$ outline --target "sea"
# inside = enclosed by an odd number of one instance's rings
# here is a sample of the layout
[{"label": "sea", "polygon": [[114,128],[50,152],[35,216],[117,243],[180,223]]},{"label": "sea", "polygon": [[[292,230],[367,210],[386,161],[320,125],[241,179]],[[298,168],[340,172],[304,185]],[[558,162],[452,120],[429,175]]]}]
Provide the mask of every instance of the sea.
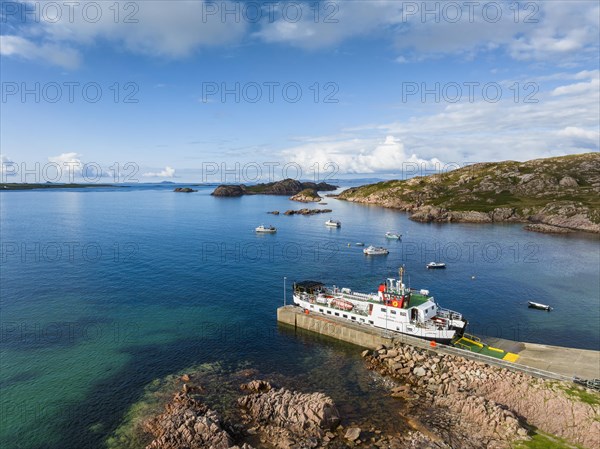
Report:
[{"label": "sea", "polygon": [[[600,350],[600,242],[597,236],[583,234],[549,235],[524,231],[521,224],[427,224],[412,222],[404,212],[324,198],[323,205],[298,203],[279,196],[212,197],[213,186],[199,186],[194,193],[174,193],[172,185],[134,185],[127,187],[0,192],[1,259],[0,264],[0,447],[10,449],[73,449],[102,448],[150,383],[193,366],[217,364],[225,372],[250,368],[261,374],[293,379],[308,391],[323,391],[333,397],[345,416],[375,413],[388,407],[379,379],[363,367],[359,348],[277,325],[276,308],[291,301],[293,281],[314,280],[363,292],[376,291],[379,283],[406,267],[406,282],[413,288],[429,290],[441,306],[462,312],[469,321],[469,333],[519,341]],[[287,217],[283,211],[305,207],[333,209],[331,213]],[[365,256],[359,243],[388,247],[388,256]],[[277,226],[277,234],[260,236],[253,231],[260,224]],[[551,313],[526,307],[529,300],[552,305]],[[446,270],[426,270],[427,262],[446,262]],[[401,241],[385,239],[386,230],[402,233]],[[329,218],[341,221],[341,228],[327,228],[324,223]]]}]

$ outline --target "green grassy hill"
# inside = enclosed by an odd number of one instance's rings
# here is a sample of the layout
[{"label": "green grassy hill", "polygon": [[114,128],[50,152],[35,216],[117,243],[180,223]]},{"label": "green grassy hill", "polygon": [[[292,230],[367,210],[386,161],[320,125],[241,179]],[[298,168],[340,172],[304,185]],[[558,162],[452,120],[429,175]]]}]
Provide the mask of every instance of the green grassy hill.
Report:
[{"label": "green grassy hill", "polygon": [[579,230],[600,233],[600,153],[583,154],[519,162],[511,161],[475,164],[446,173],[403,180],[389,181],[348,189],[339,195],[339,199],[363,203],[381,205],[411,212],[411,218],[418,221],[434,221],[495,222],[510,221],[531,223],[545,226],[535,230]]}]

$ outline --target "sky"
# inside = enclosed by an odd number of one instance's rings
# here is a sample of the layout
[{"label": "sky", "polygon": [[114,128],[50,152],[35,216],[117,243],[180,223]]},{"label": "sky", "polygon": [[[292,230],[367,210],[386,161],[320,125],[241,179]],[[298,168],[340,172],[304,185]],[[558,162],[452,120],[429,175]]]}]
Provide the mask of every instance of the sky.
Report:
[{"label": "sky", "polygon": [[596,1],[477,1],[398,1],[374,0],[269,2],[265,1],[112,1],[0,2],[0,71],[1,83],[0,145],[2,182],[82,181],[87,182],[257,182],[289,177],[320,180],[349,177],[397,178],[450,169],[476,162],[532,159],[600,150],[600,3]]}]

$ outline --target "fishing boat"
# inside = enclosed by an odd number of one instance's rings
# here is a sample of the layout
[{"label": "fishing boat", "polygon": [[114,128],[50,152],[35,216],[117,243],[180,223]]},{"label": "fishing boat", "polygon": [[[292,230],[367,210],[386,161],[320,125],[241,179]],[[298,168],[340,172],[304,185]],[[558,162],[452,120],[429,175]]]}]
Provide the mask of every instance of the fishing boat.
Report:
[{"label": "fishing boat", "polygon": [[401,238],[401,234],[392,232],[393,231],[389,231],[385,233],[385,237],[389,239],[393,239],[398,240]]},{"label": "fishing boat", "polygon": [[263,225],[261,225],[254,229],[258,233],[274,233],[278,230],[276,228],[272,226],[266,227]]},{"label": "fishing boat", "polygon": [[543,310],[550,311],[553,309],[548,305],[539,303],[531,301],[528,301],[528,307]]},{"label": "fishing boat", "polygon": [[323,283],[315,281],[302,281],[294,284],[293,300],[294,304],[308,311],[342,319],[361,324],[443,343],[450,343],[453,339],[462,337],[466,328],[467,322],[460,313],[440,307],[428,290],[418,290],[407,287],[403,282],[404,268],[399,268],[399,279],[389,278],[378,286],[378,292],[372,293],[355,292],[348,288],[326,287]]},{"label": "fishing boat", "polygon": [[325,223],[326,226],[339,228],[341,226],[341,222],[339,221],[333,220],[329,219],[331,220],[327,220]]},{"label": "fishing boat", "polygon": [[389,254],[389,252],[386,248],[382,247],[369,246],[362,251],[366,255],[385,255]]},{"label": "fishing boat", "polygon": [[445,263],[437,262],[431,262],[426,265],[427,270],[428,269],[444,269],[446,268],[446,264]]}]

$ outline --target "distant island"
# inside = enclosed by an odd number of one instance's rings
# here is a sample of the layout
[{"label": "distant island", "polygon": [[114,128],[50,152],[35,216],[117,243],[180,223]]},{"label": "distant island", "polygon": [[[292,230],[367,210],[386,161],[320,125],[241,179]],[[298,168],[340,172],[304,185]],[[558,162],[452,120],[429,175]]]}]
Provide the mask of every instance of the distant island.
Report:
[{"label": "distant island", "polygon": [[289,178],[284,180],[275,182],[265,183],[250,186],[242,185],[220,185],[213,191],[211,195],[221,197],[236,197],[244,195],[253,195],[257,194],[270,195],[286,195],[288,196],[295,195],[306,189],[317,191],[333,191],[339,187],[323,182],[318,183],[310,182],[302,182]]},{"label": "distant island", "polygon": [[533,160],[525,162],[506,161],[495,163],[479,163],[441,174],[382,182],[348,189],[337,196],[338,199],[360,203],[378,205],[410,212],[412,220],[423,222],[470,222],[475,223],[514,222],[527,223],[526,229],[543,232],[563,232],[580,231],[600,233],[600,153],[587,153],[576,155]]},{"label": "distant island", "polygon": [[5,190],[21,190],[44,189],[59,189],[82,188],[97,188],[128,187],[110,184],[99,184],[87,183],[83,184],[69,183],[51,183],[0,183],[0,191]]}]

